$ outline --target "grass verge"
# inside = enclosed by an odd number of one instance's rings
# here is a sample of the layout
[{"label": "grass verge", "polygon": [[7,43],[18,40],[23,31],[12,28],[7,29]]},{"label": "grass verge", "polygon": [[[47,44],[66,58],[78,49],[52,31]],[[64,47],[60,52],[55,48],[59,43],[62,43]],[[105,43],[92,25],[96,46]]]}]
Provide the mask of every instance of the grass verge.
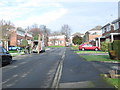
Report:
[{"label": "grass verge", "polygon": [[20,53],[9,53],[14,57],[20,55],[26,55],[22,52]]},{"label": "grass verge", "polygon": [[83,58],[87,61],[114,61],[112,62],[116,61],[120,62],[120,60],[113,60],[109,58],[109,55],[95,55],[97,56],[91,55],[81,55],[79,56]]},{"label": "grass verge", "polygon": [[78,45],[74,46],[71,46],[71,49],[74,50],[79,50]]},{"label": "grass verge", "polygon": [[97,51],[75,51],[75,53],[107,53],[109,52]]},{"label": "grass verge", "polygon": [[104,76],[104,74],[101,74],[101,75],[105,81],[113,86],[119,90],[120,90],[120,79],[118,78],[109,78]]},{"label": "grass verge", "polygon": [[18,53],[18,51],[7,51],[10,53]]}]

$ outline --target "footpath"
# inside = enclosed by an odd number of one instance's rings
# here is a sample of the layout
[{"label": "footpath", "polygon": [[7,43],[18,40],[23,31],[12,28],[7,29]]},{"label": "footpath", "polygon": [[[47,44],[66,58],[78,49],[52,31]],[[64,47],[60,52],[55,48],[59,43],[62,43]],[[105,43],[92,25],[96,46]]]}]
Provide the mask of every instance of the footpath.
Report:
[{"label": "footpath", "polygon": [[99,75],[102,74],[101,71],[98,70],[98,66],[96,69],[95,65],[94,67],[92,63],[84,60],[85,59],[80,58],[80,56],[76,54],[71,50],[68,48],[67,48],[64,61],[63,65],[63,69],[61,79],[60,79],[58,88],[105,88],[110,90],[111,89],[115,90],[114,89],[114,87],[105,82],[101,76]]}]

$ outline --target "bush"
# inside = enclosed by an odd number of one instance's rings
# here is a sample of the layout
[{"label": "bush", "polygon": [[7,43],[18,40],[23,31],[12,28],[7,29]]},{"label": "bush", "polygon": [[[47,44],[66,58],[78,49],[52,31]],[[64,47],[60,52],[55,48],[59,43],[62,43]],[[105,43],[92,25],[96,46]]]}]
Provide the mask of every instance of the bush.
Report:
[{"label": "bush", "polygon": [[75,45],[79,45],[82,44],[82,37],[78,36],[74,36],[76,37],[73,37],[73,42]]},{"label": "bush", "polygon": [[24,39],[22,41],[22,47],[26,47],[28,45],[28,41]]},{"label": "bush", "polygon": [[101,50],[105,52],[108,52],[108,43],[104,41],[105,42],[101,42]]},{"label": "bush", "polygon": [[120,45],[119,47],[120,43],[120,40],[114,40],[113,43],[113,50],[115,51],[116,55],[116,59],[120,59]]},{"label": "bush", "polygon": [[111,59],[115,59],[120,60],[120,49],[119,44],[120,46],[120,40],[114,40],[113,43],[109,43],[108,46],[109,51],[108,49],[109,53],[109,55]]},{"label": "bush", "polygon": [[108,43],[108,48],[109,52],[111,50],[113,50],[113,43]]}]

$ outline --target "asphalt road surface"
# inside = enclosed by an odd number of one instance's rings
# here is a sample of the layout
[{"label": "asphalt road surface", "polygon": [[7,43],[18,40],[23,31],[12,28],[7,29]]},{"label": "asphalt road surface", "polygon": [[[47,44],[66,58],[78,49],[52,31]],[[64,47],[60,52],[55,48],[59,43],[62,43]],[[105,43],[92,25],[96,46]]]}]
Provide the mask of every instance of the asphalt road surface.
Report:
[{"label": "asphalt road surface", "polygon": [[31,54],[22,56],[18,56],[14,58],[13,63],[10,65],[4,66],[2,69],[2,88],[50,88],[52,86],[56,71],[59,63],[62,59],[63,56],[66,49],[67,48],[55,48],[53,49],[47,50],[46,52],[39,54]]},{"label": "asphalt road surface", "polygon": [[89,62],[84,60],[78,55],[73,52],[70,48],[51,48],[51,49],[46,51],[46,52],[38,54],[32,54],[20,56],[15,57],[12,64],[3,67],[2,72],[3,72],[2,77],[2,88],[112,88],[111,86],[104,82],[100,76],[101,72]]}]

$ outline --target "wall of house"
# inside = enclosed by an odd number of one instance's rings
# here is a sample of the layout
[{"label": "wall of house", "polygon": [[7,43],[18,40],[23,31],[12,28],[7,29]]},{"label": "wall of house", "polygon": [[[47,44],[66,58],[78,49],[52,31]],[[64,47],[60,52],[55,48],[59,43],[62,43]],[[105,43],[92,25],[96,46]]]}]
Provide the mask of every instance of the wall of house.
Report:
[{"label": "wall of house", "polygon": [[48,38],[48,46],[66,46],[66,41],[64,36],[55,36],[53,37],[54,36]]},{"label": "wall of house", "polygon": [[89,42],[93,40],[98,37],[101,37],[103,35],[89,35]]},{"label": "wall of house", "polygon": [[11,31],[10,41],[9,44],[12,46],[17,46],[17,35],[15,30]]},{"label": "wall of house", "polygon": [[[11,35],[9,43],[9,45],[14,46],[16,46],[21,45],[22,40],[25,39],[25,32],[24,31],[16,30],[11,30]],[[27,39],[29,44],[31,44],[32,37],[33,36],[29,34],[26,38]]]}]

